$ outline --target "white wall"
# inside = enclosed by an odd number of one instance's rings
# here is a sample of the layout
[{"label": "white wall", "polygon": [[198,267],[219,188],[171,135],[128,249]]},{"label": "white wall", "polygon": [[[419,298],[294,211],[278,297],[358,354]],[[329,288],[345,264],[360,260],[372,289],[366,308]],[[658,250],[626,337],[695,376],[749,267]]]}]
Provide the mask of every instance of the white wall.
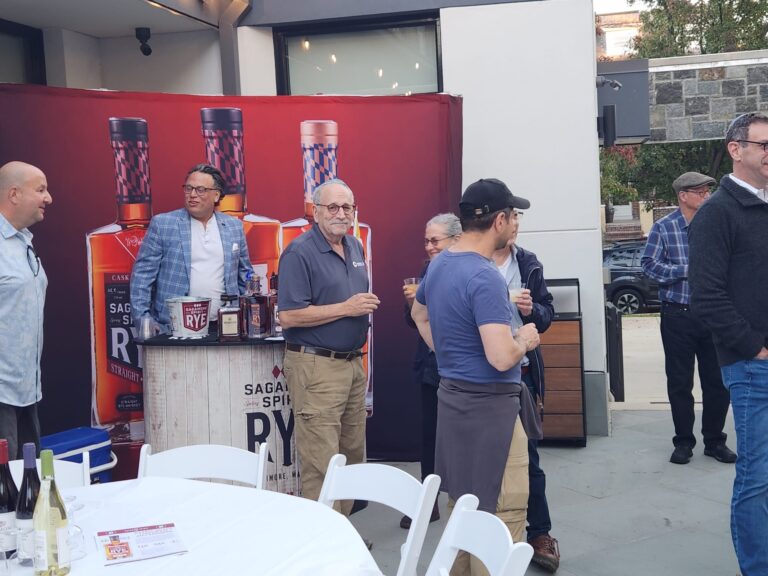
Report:
[{"label": "white wall", "polygon": [[269,96],[277,94],[275,60],[273,36],[271,28],[264,28],[244,26],[237,29],[238,54],[240,73],[241,94],[251,96]]},{"label": "white wall", "polygon": [[496,177],[505,181],[513,192],[531,200],[532,206],[521,223],[520,244],[538,253],[548,278],[580,278],[582,299],[585,371],[606,371],[601,253],[598,146],[596,127],[597,110],[595,80],[594,17],[589,0],[549,0],[545,2],[528,2],[444,9],[440,11],[444,91],[464,96],[463,180],[464,186],[482,177]]},{"label": "white wall", "polygon": [[99,40],[90,36],[59,28],[44,29],[44,45],[47,83],[53,86],[88,89],[101,87],[101,64]]},{"label": "white wall", "polygon": [[100,47],[103,89],[217,95],[222,94],[221,65],[218,32],[211,30],[201,31],[152,35],[149,41],[153,51],[150,56],[144,56],[139,49],[139,42],[133,37],[100,39]]}]

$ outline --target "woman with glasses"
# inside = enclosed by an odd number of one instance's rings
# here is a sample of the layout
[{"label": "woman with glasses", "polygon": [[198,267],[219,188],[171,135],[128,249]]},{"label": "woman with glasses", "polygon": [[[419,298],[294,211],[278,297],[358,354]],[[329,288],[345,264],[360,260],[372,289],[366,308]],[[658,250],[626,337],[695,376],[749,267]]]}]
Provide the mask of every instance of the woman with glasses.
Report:
[{"label": "woman with glasses", "polygon": [[[414,362],[414,368],[421,391],[422,452],[421,463],[421,476],[422,480],[434,472],[434,463],[437,415],[437,394],[439,378],[435,355],[420,337]],[[429,260],[422,271],[421,278],[425,273],[430,261],[442,251],[455,243],[461,234],[462,230],[459,218],[453,214],[443,213],[435,216],[426,223],[424,247]],[[416,325],[411,318],[410,311],[415,297],[417,285],[410,284],[403,287],[404,296],[406,301],[405,310],[405,318],[408,325],[415,329]],[[430,518],[430,523],[440,519],[437,500]],[[407,515],[401,519],[400,526],[405,529],[410,528],[411,520]]]}]

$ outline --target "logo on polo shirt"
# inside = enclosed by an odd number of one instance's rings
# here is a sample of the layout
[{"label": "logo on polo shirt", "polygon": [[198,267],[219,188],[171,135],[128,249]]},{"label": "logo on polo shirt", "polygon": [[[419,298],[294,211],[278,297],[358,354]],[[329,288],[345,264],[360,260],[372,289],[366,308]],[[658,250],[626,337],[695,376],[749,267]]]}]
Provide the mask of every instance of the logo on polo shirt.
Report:
[{"label": "logo on polo shirt", "polygon": [[365,266],[365,262],[362,261],[358,262],[353,261],[352,263],[353,267],[357,268],[359,267],[363,267]]}]

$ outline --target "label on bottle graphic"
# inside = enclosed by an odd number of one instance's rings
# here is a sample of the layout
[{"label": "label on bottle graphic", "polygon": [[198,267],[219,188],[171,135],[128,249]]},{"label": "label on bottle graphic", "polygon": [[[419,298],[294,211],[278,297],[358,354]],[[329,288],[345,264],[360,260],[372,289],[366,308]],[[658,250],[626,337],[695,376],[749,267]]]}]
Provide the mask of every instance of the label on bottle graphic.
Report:
[{"label": "label on bottle graphic", "polygon": [[[104,277],[104,288],[105,298],[107,358],[107,371],[123,379],[139,385],[143,383],[143,377],[139,351],[134,341],[133,327],[131,317],[129,285],[130,274],[122,274],[106,273]],[[143,409],[142,394],[136,393],[120,394],[115,397],[115,407],[119,412],[139,410]]]}]

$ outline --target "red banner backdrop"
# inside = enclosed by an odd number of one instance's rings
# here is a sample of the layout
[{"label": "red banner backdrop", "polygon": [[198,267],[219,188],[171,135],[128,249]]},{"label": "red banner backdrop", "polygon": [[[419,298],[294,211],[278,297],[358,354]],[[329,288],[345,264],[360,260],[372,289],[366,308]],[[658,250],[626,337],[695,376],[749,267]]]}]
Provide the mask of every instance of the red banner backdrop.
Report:
[{"label": "red banner backdrop", "polygon": [[91,392],[90,327],[85,233],[116,220],[114,164],[107,121],[111,117],[140,117],[148,121],[152,208],[154,214],[182,207],[183,199],[179,190],[189,167],[206,159],[200,123],[200,108],[233,106],[243,110],[248,212],[285,221],[303,216],[303,177],[299,127],[302,120],[331,119],[339,124],[338,175],[353,189],[362,221],[371,225],[373,242],[373,290],[383,301],[374,318],[374,365],[375,414],[369,421],[368,456],[392,459],[415,459],[419,452],[419,392],[410,370],[417,337],[403,322],[402,278],[418,275],[424,258],[422,243],[424,223],[437,212],[456,211],[461,187],[461,98],[444,95],[397,97],[213,97],[75,90],[0,84],[0,165],[15,159],[36,165],[46,173],[53,200],[44,221],[33,227],[36,248],[49,276],[42,369],[44,399],[40,407],[44,434],[90,423]]}]

